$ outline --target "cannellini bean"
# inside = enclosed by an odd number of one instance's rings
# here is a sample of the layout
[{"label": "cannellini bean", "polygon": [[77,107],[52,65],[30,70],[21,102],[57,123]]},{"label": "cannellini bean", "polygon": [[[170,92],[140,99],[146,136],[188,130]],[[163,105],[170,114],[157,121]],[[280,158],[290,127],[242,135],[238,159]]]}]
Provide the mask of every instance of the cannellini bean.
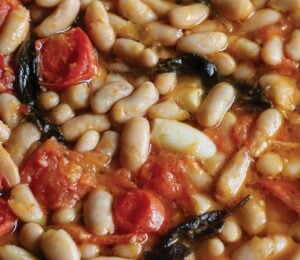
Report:
[{"label": "cannellini bean", "polygon": [[100,249],[98,245],[92,244],[83,244],[79,246],[79,248],[82,260],[83,259],[89,259],[93,257],[97,257],[99,255],[100,251]]},{"label": "cannellini bean", "polygon": [[288,160],[284,165],[283,169],[282,174],[285,178],[287,178],[291,180],[296,180],[300,178],[300,160],[297,158],[290,158],[292,159],[288,159]]},{"label": "cannellini bean", "polygon": [[226,31],[224,24],[222,23],[218,20],[206,20],[201,23],[193,27],[191,30],[192,33],[196,33],[213,32],[222,32]]},{"label": "cannellini bean", "polygon": [[211,210],[212,210],[214,202],[206,195],[202,194],[194,194],[191,196],[192,204],[193,202],[194,211],[195,215],[199,215],[203,214],[208,211]]},{"label": "cannellini bean", "polygon": [[286,236],[278,234],[273,236],[272,235],[273,245],[273,255],[277,254],[281,254],[282,252],[286,250],[290,243],[289,239]]},{"label": "cannellini bean", "polygon": [[203,167],[210,175],[215,176],[216,176],[219,171],[221,170],[224,165],[226,161],[226,157],[223,153],[218,151],[218,152],[215,153],[215,155],[208,159],[203,161]]},{"label": "cannellini bean", "polygon": [[9,139],[11,132],[10,128],[0,120],[0,143],[6,142]]},{"label": "cannellini bean", "polygon": [[24,225],[23,225],[20,231],[19,236],[20,241],[23,247],[24,247],[31,252],[36,253],[40,252],[39,251],[39,240],[44,231],[44,229],[39,225],[35,223],[28,223]]},{"label": "cannellini bean", "polygon": [[238,196],[246,180],[249,167],[251,162],[251,158],[245,147],[240,150],[231,158],[229,162],[221,172],[220,177],[216,185],[216,195],[219,201],[226,203],[230,202]]},{"label": "cannellini bean", "polygon": [[120,74],[116,73],[110,73],[106,76],[105,81],[105,82],[103,83],[108,84],[113,82],[126,81],[126,78]]},{"label": "cannellini bean", "polygon": [[242,235],[242,232],[240,227],[236,219],[232,217],[229,217],[231,218],[227,218],[224,222],[224,225],[222,230],[220,234],[220,238],[225,242],[232,243],[239,241]]},{"label": "cannellini bean", "polygon": [[300,30],[294,30],[292,33],[290,40],[289,40],[285,46],[285,52],[289,58],[293,60],[298,61],[300,60],[300,49],[299,45],[300,37]]},{"label": "cannellini bean", "polygon": [[33,194],[28,186],[24,184],[19,184],[15,186],[14,186],[10,194],[10,199],[9,197],[8,203],[10,208],[16,216],[17,216],[24,222],[30,222],[34,223],[41,224],[41,225],[46,223],[46,216],[43,212]]},{"label": "cannellini bean", "polygon": [[153,21],[157,20],[157,17],[153,10],[148,7],[150,6],[148,6],[141,1],[139,0],[119,0],[118,3],[118,9],[120,14],[124,17],[135,23],[144,23]]},{"label": "cannellini bean", "polygon": [[257,10],[267,7],[266,6],[269,1],[267,0],[251,0],[252,3],[256,11]]},{"label": "cannellini bean", "polygon": [[209,32],[205,33],[198,33],[185,36],[184,36],[178,40],[177,45],[177,46],[181,51],[189,53],[195,53],[201,55],[208,55],[213,53],[219,51],[223,50],[226,47],[227,43],[227,37],[224,33],[220,32]]},{"label": "cannellini bean", "polygon": [[270,152],[268,153],[262,154],[259,158],[257,162],[257,167],[258,171],[262,173],[265,177],[275,177],[279,175],[283,168],[283,164],[280,155]]},{"label": "cannellini bean", "polygon": [[90,114],[86,113],[88,114],[83,114],[76,117],[70,120],[63,125],[61,129],[66,140],[69,141],[74,141],[79,138],[82,134],[90,130],[94,130],[98,132],[101,132],[109,129],[111,125],[106,115],[96,115]]},{"label": "cannellini bean", "polygon": [[145,115],[150,107],[157,102],[159,98],[159,94],[156,88],[153,83],[149,82],[144,82],[139,88],[134,91],[132,95],[119,101],[113,106],[112,111],[112,117],[115,122],[120,123],[124,123],[130,119],[137,116],[141,116]]},{"label": "cannellini bean", "polygon": [[211,61],[215,63],[217,67],[218,71],[218,73],[222,76],[228,76],[235,72],[236,66],[236,62],[232,56],[224,52],[217,52],[211,56]]},{"label": "cannellini bean", "polygon": [[52,260],[80,260],[80,254],[77,248],[75,243],[71,237],[66,231],[62,230],[63,229],[57,230],[50,229],[43,233],[40,240],[40,244],[43,252],[47,259]]},{"label": "cannellini bean", "polygon": [[292,238],[296,243],[300,243],[300,221],[297,221],[297,222],[293,224],[289,232],[289,233]]},{"label": "cannellini bean", "polygon": [[91,98],[90,103],[91,103],[91,107],[94,113],[103,114],[109,111],[114,104],[118,101],[128,96],[133,92],[134,88],[131,84],[123,80],[121,81],[116,81],[106,84],[99,89]]},{"label": "cannellini bean", "polygon": [[9,13],[7,17],[3,26],[0,31],[0,53],[4,55],[9,55],[15,51],[20,44],[24,41],[29,30],[30,24],[29,22],[30,18],[29,12],[26,8],[19,4],[18,3]]},{"label": "cannellini bean", "polygon": [[155,119],[153,125],[151,136],[151,142],[159,147],[167,149],[176,152],[193,155],[199,160],[207,159],[213,156],[216,151],[216,147],[209,137],[199,130],[188,125],[174,120],[162,119]]},{"label": "cannellini bean", "polygon": [[10,186],[13,186],[19,183],[20,182],[20,178],[19,171],[17,166],[12,159],[9,153],[6,151],[0,143],[0,171],[1,173],[5,178],[8,182]]},{"label": "cannellini bean", "polygon": [[287,1],[283,0],[270,0],[268,4],[271,7],[276,10],[282,11],[283,12],[287,12],[299,9],[300,7],[300,2],[297,0],[291,0]]},{"label": "cannellini bean", "polygon": [[256,74],[256,69],[255,65],[249,62],[240,62],[242,63],[238,64],[235,70],[233,75],[235,79],[242,81],[245,81],[250,80],[254,78]]},{"label": "cannellini bean", "polygon": [[199,248],[202,253],[212,258],[216,258],[221,256],[224,253],[225,249],[224,243],[218,238],[209,238],[209,239],[199,245]]},{"label": "cannellini bean", "polygon": [[121,166],[133,172],[137,171],[143,164],[147,160],[150,150],[150,125],[147,119],[140,117],[134,117],[125,124],[121,134],[120,141],[120,160]]},{"label": "cannellini bean", "polygon": [[65,123],[71,119],[75,116],[75,114],[73,110],[69,105],[64,103],[60,103],[60,104],[51,110],[50,114],[50,118],[53,124],[54,123],[56,125],[61,125]]},{"label": "cannellini bean", "polygon": [[9,128],[13,128],[16,127],[21,120],[22,116],[20,112],[20,108],[21,104],[17,98],[13,95],[8,93],[2,93],[4,94],[0,94],[0,117],[3,121]]},{"label": "cannellini bean", "polygon": [[176,73],[170,72],[168,73],[161,73],[156,75],[155,78],[154,83],[158,90],[160,95],[165,95],[173,91],[175,88],[177,84],[177,78]]},{"label": "cannellini bean", "polygon": [[64,91],[61,95],[61,102],[68,104],[73,110],[76,110],[86,108],[88,105],[89,92],[88,85],[85,83],[81,83],[71,87]]},{"label": "cannellini bean", "polygon": [[61,0],[35,0],[35,2],[38,6],[42,7],[46,7],[47,8],[56,6]]},{"label": "cannellini bean", "polygon": [[114,254],[121,257],[125,257],[135,259],[137,259],[140,255],[142,251],[142,245],[138,243],[129,243],[127,244],[118,244],[114,246],[113,250]]},{"label": "cannellini bean", "polygon": [[114,226],[112,208],[113,199],[112,195],[108,192],[100,189],[95,189],[89,193],[87,198],[84,203],[84,223],[86,228],[92,233],[99,236],[104,235],[110,234],[114,233],[115,228]]},{"label": "cannellini bean", "polygon": [[156,0],[142,0],[142,2],[143,2],[149,6],[156,14],[158,17],[162,17],[166,16],[169,12],[177,6],[177,5],[173,3],[168,1]]},{"label": "cannellini bean", "polygon": [[236,56],[246,60],[252,60],[256,61],[259,59],[260,55],[260,45],[257,44],[257,43],[246,38],[240,37],[232,42],[230,45],[230,49],[233,53]]},{"label": "cannellini bean", "polygon": [[35,33],[40,37],[46,37],[64,30],[68,28],[72,23],[75,19],[78,13],[80,8],[80,4],[79,0],[62,0],[57,6],[53,13],[50,14],[45,20],[35,28]]},{"label": "cannellini bean", "polygon": [[205,99],[197,115],[197,120],[200,125],[206,127],[211,127],[217,125],[222,119],[233,103],[235,99],[235,89],[231,84],[223,82],[216,85],[213,88]]},{"label": "cannellini bean", "polygon": [[145,26],[143,36],[141,40],[142,41],[146,44],[148,45],[156,43],[159,43],[165,46],[171,46],[175,45],[179,38],[181,38],[183,34],[182,31],[175,28],[171,26],[164,24],[160,22],[152,22],[150,23],[149,23]]},{"label": "cannellini bean", "polygon": [[119,146],[119,135],[117,132],[111,131],[105,131],[103,134],[101,139],[95,149],[95,152],[106,154],[111,160],[116,153],[117,153]]},{"label": "cannellini bean", "polygon": [[99,51],[107,52],[111,49],[115,41],[116,36],[112,27],[109,22],[109,18],[104,6],[101,1],[92,1],[88,6],[86,11],[85,18],[85,23],[87,27],[88,34],[96,47]]},{"label": "cannellini bean", "polygon": [[254,196],[255,197],[251,199],[247,205],[240,210],[240,223],[244,230],[250,235],[258,234],[261,230],[262,231],[266,224],[267,220],[265,205],[265,203],[261,198]]},{"label": "cannellini bean", "polygon": [[90,130],[86,132],[78,139],[78,140],[75,146],[75,150],[81,152],[86,152],[94,150],[98,143],[100,139],[100,136],[98,132],[94,130]]},{"label": "cannellini bean", "polygon": [[26,260],[38,260],[38,258],[33,255],[22,248],[14,245],[6,245],[0,247],[0,258],[3,260],[10,260],[14,259],[15,260],[19,259]]},{"label": "cannellini bean", "polygon": [[251,15],[254,11],[254,9],[253,5],[250,0],[213,0],[212,2],[217,11],[218,11],[223,15],[232,20],[241,20],[246,18]]},{"label": "cannellini bean", "polygon": [[65,224],[70,223],[74,221],[76,217],[76,212],[74,208],[63,208],[55,211],[52,216],[52,222],[56,224]]},{"label": "cannellini bean", "polygon": [[283,58],[283,43],[280,37],[275,37],[277,36],[273,37],[265,43],[262,49],[261,54],[262,58],[265,63],[270,65],[275,66],[281,63]]},{"label": "cannellini bean", "polygon": [[41,107],[45,110],[49,110],[55,107],[59,104],[60,100],[59,96],[56,92],[52,91],[45,91],[47,92],[43,92],[39,95],[38,100]]},{"label": "cannellini bean", "polygon": [[276,23],[281,19],[282,15],[278,12],[272,9],[265,8],[258,11],[241,25],[240,31],[245,33],[254,31],[269,25],[275,24]]},{"label": "cannellini bean", "polygon": [[208,17],[209,13],[209,9],[207,5],[203,4],[194,4],[190,5],[182,6],[175,8],[169,12],[168,17],[170,24],[175,27],[181,29],[190,29],[196,25],[200,23]]}]

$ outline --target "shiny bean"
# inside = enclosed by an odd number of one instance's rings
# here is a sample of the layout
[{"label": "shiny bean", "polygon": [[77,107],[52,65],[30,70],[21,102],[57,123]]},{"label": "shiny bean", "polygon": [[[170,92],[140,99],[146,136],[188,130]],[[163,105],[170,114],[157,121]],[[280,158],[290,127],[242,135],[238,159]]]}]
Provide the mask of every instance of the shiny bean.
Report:
[{"label": "shiny bean", "polygon": [[5,177],[11,187],[12,186],[18,184],[20,181],[19,169],[18,168],[14,161],[12,159],[10,155],[7,151],[8,150],[4,149],[2,145],[0,143],[0,170],[1,174]]},{"label": "shiny bean", "polygon": [[39,225],[35,223],[28,223],[24,225],[23,225],[20,231],[19,236],[20,241],[23,247],[24,247],[31,252],[36,253],[40,252],[39,251],[39,240],[44,231],[44,229]]},{"label": "shiny bean", "polygon": [[285,52],[289,58],[293,60],[298,61],[300,60],[300,49],[299,45],[300,37],[300,30],[294,30],[292,33],[290,40],[289,40],[285,46]]},{"label": "shiny bean", "polygon": [[55,211],[52,215],[52,222],[56,224],[66,224],[70,223],[74,221],[76,217],[76,212],[74,208],[63,208]]},{"label": "shiny bean", "polygon": [[38,260],[38,258],[33,255],[22,248],[14,245],[5,245],[0,247],[0,258],[3,260],[10,260],[14,259],[15,260],[19,259],[26,260]]},{"label": "shiny bean", "polygon": [[60,101],[59,95],[56,92],[52,91],[45,91],[47,92],[43,92],[39,95],[38,100],[40,105],[44,110],[48,110],[52,109],[58,105]]},{"label": "shiny bean", "polygon": [[170,72],[168,73],[163,73],[157,74],[155,78],[154,83],[158,90],[160,95],[165,95],[173,91],[175,88],[177,84],[177,78],[176,73]]},{"label": "shiny bean", "polygon": [[86,108],[87,106],[88,108],[89,90],[88,85],[85,83],[81,83],[71,87],[64,91],[61,95],[61,102],[68,104],[73,110],[77,110]]},{"label": "shiny bean", "polygon": [[0,120],[0,143],[6,142],[9,139],[11,132],[10,128]]},{"label": "shiny bean", "polygon": [[111,131],[105,131],[102,136],[100,141],[96,147],[95,150],[95,152],[106,154],[111,160],[113,157],[117,152],[119,147],[119,135],[117,132]]},{"label": "shiny bean", "polygon": [[2,93],[4,94],[0,94],[0,117],[3,121],[9,128],[13,128],[16,127],[21,120],[22,116],[20,112],[20,108],[21,104],[19,100],[13,95],[8,93]]},{"label": "shiny bean", "polygon": [[75,114],[73,110],[69,105],[64,103],[60,103],[60,104],[52,109],[50,113],[50,118],[53,124],[57,125],[61,125],[65,123],[71,119],[75,116]]},{"label": "shiny bean", "polygon": [[261,55],[264,62],[270,65],[274,66],[278,65],[282,62],[283,56],[283,43],[280,37],[274,37],[265,43],[262,49]]}]

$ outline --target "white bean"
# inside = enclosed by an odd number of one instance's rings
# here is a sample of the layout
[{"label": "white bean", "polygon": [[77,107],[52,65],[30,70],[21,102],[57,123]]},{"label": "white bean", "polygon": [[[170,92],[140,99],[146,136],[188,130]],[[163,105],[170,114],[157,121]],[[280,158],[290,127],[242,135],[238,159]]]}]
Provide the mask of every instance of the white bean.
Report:
[{"label": "white bean", "polygon": [[220,234],[220,237],[223,241],[231,243],[239,241],[242,235],[242,232],[240,227],[236,220],[237,219],[230,217],[232,218],[228,218],[224,221],[224,225],[222,230]]},{"label": "white bean", "polygon": [[142,251],[142,245],[138,243],[130,243],[126,244],[118,244],[114,246],[113,250],[116,256],[125,257],[135,259],[137,259],[140,255]]},{"label": "white bean", "polygon": [[59,96],[56,92],[52,91],[45,91],[47,92],[43,92],[39,95],[38,100],[41,107],[45,110],[49,110],[55,107],[59,104],[60,100]]},{"label": "white bean", "polygon": [[120,123],[124,123],[130,119],[137,116],[144,116],[149,108],[158,101],[159,97],[158,91],[152,82],[144,82],[139,88],[134,91],[132,95],[119,101],[113,106],[112,111],[112,117],[115,122]]},{"label": "white bean", "polygon": [[36,253],[40,252],[39,251],[39,240],[44,231],[44,229],[39,225],[35,223],[28,223],[24,225],[23,225],[20,231],[19,236],[20,241],[23,247],[24,247],[31,252]]},{"label": "white bean", "polygon": [[215,154],[215,155],[208,159],[203,161],[203,167],[210,175],[215,176],[216,176],[218,172],[222,169],[225,163],[227,158],[226,157],[222,152],[218,151]]},{"label": "white bean", "polygon": [[195,215],[199,215],[203,214],[208,211],[212,209],[213,207],[214,202],[211,199],[211,198],[206,195],[202,194],[194,194],[191,196],[192,204],[193,202],[194,211]]},{"label": "white bean", "polygon": [[75,150],[81,152],[86,152],[94,150],[98,143],[100,138],[100,136],[98,132],[94,130],[90,130],[86,132],[78,139],[78,140],[75,146]]},{"label": "white bean", "polygon": [[60,103],[60,104],[52,109],[49,115],[50,115],[50,118],[53,124],[57,125],[61,125],[65,123],[71,119],[75,116],[75,114],[73,110],[69,105],[64,103]]},{"label": "white bean", "polygon": [[162,119],[155,119],[153,125],[151,136],[151,142],[159,147],[167,149],[176,152],[193,155],[199,160],[207,159],[213,156],[216,152],[216,147],[209,137],[208,137],[203,133],[199,130],[188,125],[174,120]]},{"label": "white bean", "polygon": [[49,230],[45,232],[42,234],[40,244],[43,252],[47,259],[52,260],[80,260],[80,254],[77,248],[75,243],[71,237],[66,231],[62,230],[63,229],[57,230],[49,229]]},{"label": "white bean", "polygon": [[173,91],[175,88],[177,84],[177,78],[176,73],[170,72],[168,73],[161,73],[156,75],[155,78],[154,83],[158,90],[160,95],[165,95]]},{"label": "white bean", "polygon": [[42,7],[46,7],[47,8],[56,6],[61,0],[35,0],[35,2],[38,6]]},{"label": "white bean", "polygon": [[245,81],[253,79],[256,75],[256,68],[254,64],[249,62],[242,62],[238,64],[235,70],[233,75],[235,79],[242,81]]},{"label": "white bean", "polygon": [[103,114],[109,111],[114,104],[118,101],[128,96],[133,92],[134,88],[132,85],[127,82],[123,80],[124,81],[116,81],[106,84],[99,89],[92,97],[90,101],[91,105],[91,109],[92,108],[94,113]]},{"label": "white bean", "polygon": [[274,9],[277,10],[284,12],[294,11],[295,10],[299,9],[300,5],[299,1],[297,0],[288,0],[290,1],[282,0],[270,0],[268,5]]},{"label": "white bean", "polygon": [[13,128],[16,127],[21,120],[22,116],[20,112],[20,108],[21,104],[19,100],[13,95],[8,93],[2,93],[4,94],[0,94],[0,117],[3,121],[9,128]]},{"label": "white bean", "polygon": [[230,45],[230,49],[234,54],[234,55],[246,60],[251,60],[255,61],[259,60],[260,56],[260,45],[257,44],[257,43],[246,38],[240,37],[232,42]]},{"label": "white bean", "polygon": [[198,33],[185,36],[184,36],[178,40],[177,45],[177,46],[181,51],[189,53],[195,53],[201,55],[208,55],[213,53],[219,51],[223,50],[226,47],[227,43],[227,37],[224,33],[220,32],[209,32],[205,33]]},{"label": "white bean", "polygon": [[224,24],[218,20],[214,19],[215,20],[206,20],[192,28],[191,31],[193,33],[197,33],[214,32],[225,32],[226,30]]},{"label": "white bean", "polygon": [[84,208],[83,210],[85,227],[92,233],[99,236],[104,235],[110,234],[114,233],[115,228],[114,224],[113,219],[112,207],[113,199],[112,195],[108,192],[100,189],[95,189],[89,193],[87,198],[84,203]]},{"label": "white bean", "polygon": [[190,5],[182,6],[175,8],[169,12],[168,17],[170,24],[175,27],[181,29],[190,29],[203,21],[208,17],[209,13],[209,9],[207,5],[203,4],[196,4],[198,3]]},{"label": "white bean", "polygon": [[100,252],[100,249],[98,245],[92,244],[83,244],[79,246],[79,249],[81,254],[81,258],[84,259],[90,259],[90,258],[98,256]]},{"label": "white bean", "polygon": [[283,177],[284,177],[291,180],[295,180],[300,178],[300,160],[297,158],[289,158],[287,162],[284,165],[282,173]]},{"label": "white bean", "polygon": [[73,110],[77,110],[86,108],[88,106],[89,90],[88,85],[85,83],[81,83],[71,87],[64,91],[61,95],[61,102],[68,104]]},{"label": "white bean", "polygon": [[55,211],[52,216],[52,222],[56,224],[65,224],[70,223],[74,221],[76,217],[76,212],[74,208],[63,208]]},{"label": "white bean", "polygon": [[20,166],[24,160],[28,152],[34,143],[38,141],[40,139],[41,135],[40,131],[37,128],[33,123],[25,122],[13,130],[9,139],[4,145],[7,151],[10,153],[13,160],[16,164],[16,165]]},{"label": "white bean", "polygon": [[0,120],[0,143],[6,142],[9,139],[11,132],[10,128]]},{"label": "white bean", "polygon": [[283,164],[280,155],[275,153],[270,152],[268,153],[262,154],[259,158],[257,162],[257,167],[258,171],[262,173],[265,177],[275,177],[279,175],[283,168]]},{"label": "white bean", "polygon": [[177,5],[172,2],[161,0],[142,0],[142,2],[143,2],[149,6],[157,15],[158,17],[162,17],[166,16],[169,12],[177,6]]},{"label": "white bean", "polygon": [[90,130],[94,130],[98,132],[101,132],[109,129],[111,125],[107,117],[104,115],[82,114],[72,119],[63,125],[61,129],[66,140],[69,141],[74,141],[80,137],[85,132]]},{"label": "white bean", "polygon": [[35,4],[33,4],[29,6],[28,9],[30,13],[30,18],[32,23],[35,24],[40,23],[48,14],[49,16],[49,9],[41,7]]},{"label": "white bean", "polygon": [[0,247],[0,258],[3,260],[15,260],[19,259],[26,260],[38,260],[38,258],[34,256],[33,255],[22,248],[14,245],[6,245]]},{"label": "white bean", "polygon": [[29,12],[26,8],[19,4],[17,4],[11,11],[8,15],[3,26],[0,31],[0,53],[4,55],[9,55],[15,51],[20,44],[24,41],[29,30],[30,24],[29,22],[30,18]]},{"label": "white bean", "polygon": [[265,43],[262,49],[261,55],[264,62],[270,65],[275,66],[281,63],[283,58],[283,43],[279,36],[278,38],[276,36],[272,38]]},{"label": "white bean", "polygon": [[300,37],[300,30],[294,30],[292,33],[290,40],[289,40],[285,46],[285,52],[289,58],[293,60],[298,61],[300,60],[300,49],[299,45]]},{"label": "white bean", "polygon": [[1,143],[0,146],[0,170],[1,174],[5,177],[11,187],[12,186],[18,184],[20,181],[19,169],[18,168],[14,161],[12,159],[9,153],[3,147]]},{"label": "white bean", "polygon": [[134,117],[125,124],[121,134],[120,141],[120,160],[121,166],[129,170],[129,171],[136,172],[143,164],[147,160],[150,150],[150,125],[147,119],[140,117]]},{"label": "white bean", "polygon": [[249,167],[251,162],[251,158],[245,147],[239,151],[231,158],[229,162],[221,172],[220,177],[216,185],[216,195],[219,201],[226,203],[230,202],[238,196],[246,180]]},{"label": "white bean", "polygon": [[42,225],[46,223],[46,216],[43,212],[33,194],[28,186],[24,184],[19,184],[15,186],[14,186],[10,194],[10,197],[8,201],[9,206],[13,213],[24,222],[30,222],[40,224]]},{"label": "white bean", "polygon": [[209,238],[209,239],[199,245],[199,248],[201,252],[209,257],[209,259],[212,259],[220,257],[224,252],[225,251],[225,247],[223,242],[218,238]]},{"label": "white bean", "polygon": [[[267,0],[251,0],[252,3],[256,11],[257,10],[267,7],[266,6],[269,1]],[[286,0],[282,0],[284,1]]]},{"label": "white bean", "polygon": [[211,61],[215,63],[217,67],[218,71],[221,76],[228,76],[235,72],[236,66],[236,62],[232,56],[224,52],[217,52],[211,56]]},{"label": "white bean", "polygon": [[35,28],[35,33],[40,37],[46,37],[51,35],[62,31],[68,28],[72,23],[76,17],[79,12],[80,7],[80,3],[79,0],[62,0],[58,5],[54,11],[54,12],[49,15],[44,21]]}]

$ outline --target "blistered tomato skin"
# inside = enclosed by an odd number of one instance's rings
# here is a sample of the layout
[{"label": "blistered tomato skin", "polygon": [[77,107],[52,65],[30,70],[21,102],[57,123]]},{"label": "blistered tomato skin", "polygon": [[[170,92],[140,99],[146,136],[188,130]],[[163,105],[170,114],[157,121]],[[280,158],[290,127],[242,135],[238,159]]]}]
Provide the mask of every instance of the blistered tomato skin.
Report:
[{"label": "blistered tomato skin", "polygon": [[96,53],[87,35],[79,28],[75,28],[70,31],[35,41],[35,45],[38,56],[39,63],[38,67],[40,76],[41,83],[51,90],[59,90],[64,89],[81,82],[90,80],[96,74]]}]

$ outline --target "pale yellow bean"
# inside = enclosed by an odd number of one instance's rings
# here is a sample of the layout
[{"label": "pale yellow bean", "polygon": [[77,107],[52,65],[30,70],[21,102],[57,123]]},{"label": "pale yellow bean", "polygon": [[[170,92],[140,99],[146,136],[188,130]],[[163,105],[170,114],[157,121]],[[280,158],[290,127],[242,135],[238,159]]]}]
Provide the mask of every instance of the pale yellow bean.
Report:
[{"label": "pale yellow bean", "polygon": [[134,91],[132,95],[119,101],[113,106],[112,111],[112,117],[115,122],[120,123],[124,123],[130,119],[137,116],[144,116],[147,112],[150,107],[157,102],[159,98],[159,94],[156,88],[153,83],[149,82],[144,82],[139,88]]},{"label": "pale yellow bean", "polygon": [[0,143],[6,142],[9,139],[11,132],[10,128],[0,120]]},{"label": "pale yellow bean", "polygon": [[65,123],[71,119],[75,116],[75,112],[73,110],[69,105],[64,103],[60,103],[60,104],[52,109],[49,115],[50,115],[50,118],[53,124],[57,125],[61,125]]},{"label": "pale yellow bean", "polygon": [[208,211],[213,209],[214,203],[210,197],[206,195],[202,194],[193,194],[191,197],[192,202],[194,209],[194,211],[195,215],[199,215],[203,214]]},{"label": "pale yellow bean", "polygon": [[126,78],[120,74],[116,73],[112,73],[114,72],[110,73],[105,77],[105,79],[104,83],[107,84],[114,82],[125,81],[126,81]]},{"label": "pale yellow bean", "polygon": [[283,44],[282,40],[278,37],[275,36],[266,42],[263,47],[261,52],[262,60],[266,63],[270,65],[275,66],[281,63],[283,58]]},{"label": "pale yellow bean", "polygon": [[287,12],[296,10],[300,8],[300,2],[297,0],[288,0],[290,1],[282,0],[270,0],[268,4],[271,7],[276,10],[278,10],[282,12]]},{"label": "pale yellow bean", "polygon": [[291,37],[287,43],[286,42],[285,48],[285,52],[289,58],[293,60],[298,61],[300,60],[300,49],[299,45],[300,37],[300,30],[294,30],[292,33]]},{"label": "pale yellow bean", "polygon": [[300,178],[300,160],[297,158],[289,158],[287,162],[284,165],[282,173],[283,177],[284,177],[291,180],[296,180]]},{"label": "pale yellow bean", "polygon": [[225,251],[225,246],[223,242],[218,238],[209,238],[209,239],[200,244],[199,247],[200,251],[204,254],[210,258],[214,259],[215,258],[221,257],[222,255]]},{"label": "pale yellow bean", "polygon": [[149,6],[156,14],[159,17],[164,17],[173,9],[178,6],[175,3],[167,1],[161,0],[142,0],[142,2],[143,2]]},{"label": "pale yellow bean", "polygon": [[235,99],[235,89],[231,84],[227,83],[220,83],[215,85],[208,95],[205,99],[203,104],[197,114],[197,120],[200,125],[206,127],[211,127],[217,125],[222,119],[233,103]]},{"label": "pale yellow bean", "polygon": [[81,244],[79,247],[80,252],[81,254],[81,258],[84,259],[89,259],[93,257],[97,257],[101,251],[98,245],[92,244]]},{"label": "pale yellow bean", "polygon": [[80,10],[86,10],[87,6],[94,0],[80,0]]},{"label": "pale yellow bean", "polygon": [[175,27],[181,29],[190,29],[203,21],[208,17],[209,13],[209,9],[207,5],[203,4],[194,4],[190,5],[182,6],[175,8],[169,12],[168,17],[170,24]]},{"label": "pale yellow bean", "polygon": [[74,149],[77,151],[82,152],[86,152],[94,150],[98,143],[100,139],[100,136],[98,132],[94,130],[90,130],[86,132],[78,139]]},{"label": "pale yellow bean", "polygon": [[214,32],[225,32],[226,30],[224,24],[222,23],[218,20],[206,20],[192,28],[191,31],[193,33],[197,33]]},{"label": "pale yellow bean", "polygon": [[249,62],[242,62],[238,64],[233,74],[234,78],[241,81],[245,81],[253,79],[256,75],[256,68],[254,64]]},{"label": "pale yellow bean", "polygon": [[19,183],[20,181],[19,169],[12,159],[9,153],[5,150],[1,144],[0,145],[0,171],[6,179],[11,187]]},{"label": "pale yellow bean", "polygon": [[241,37],[235,40],[233,38],[233,42],[230,45],[230,49],[234,54],[234,55],[246,60],[251,60],[255,61],[259,60],[260,56],[260,45],[257,44],[257,43],[246,38]]},{"label": "pale yellow bean", "polygon": [[17,259],[24,260],[38,260],[38,258],[33,255],[22,248],[14,245],[5,245],[0,247],[0,258],[3,260],[19,260]]},{"label": "pale yellow bean", "polygon": [[117,132],[111,131],[105,131],[102,136],[100,141],[96,147],[95,150],[95,152],[106,154],[111,160],[113,157],[117,152],[119,147],[119,135]]},{"label": "pale yellow bean", "polygon": [[210,57],[211,61],[214,62],[217,67],[218,71],[218,73],[222,76],[228,76],[234,73],[234,72],[236,68],[236,62],[232,56],[227,53],[223,52],[217,52]]},{"label": "pale yellow bean", "polygon": [[283,163],[281,158],[279,154],[268,152],[269,153],[262,154],[259,158],[256,165],[259,172],[261,172],[265,177],[269,177],[273,178],[279,175],[283,168]]},{"label": "pale yellow bean", "polygon": [[46,7],[47,8],[56,6],[61,0],[35,0],[35,2],[38,6],[42,7]]},{"label": "pale yellow bean", "polygon": [[66,140],[69,141],[74,141],[80,137],[85,132],[90,130],[94,130],[98,132],[101,132],[109,129],[111,125],[107,117],[104,115],[82,114],[72,119],[63,125],[61,129]]},{"label": "pale yellow bean", "polygon": [[39,225],[35,223],[28,223],[24,225],[23,225],[20,231],[19,236],[20,241],[23,247],[30,251],[30,252],[37,253],[39,252],[39,240],[44,231],[44,229]]},{"label": "pale yellow bean", "polygon": [[215,52],[220,51],[226,48],[227,44],[227,37],[224,33],[220,32],[209,32],[205,33],[198,33],[185,36],[184,36],[178,40],[177,45],[177,46],[181,51],[189,53],[195,53],[201,55],[207,55],[212,54]]},{"label": "pale yellow bean", "polygon": [[2,93],[4,94],[0,94],[0,117],[7,126],[12,129],[12,128],[16,127],[21,120],[22,120],[22,116],[20,112],[20,108],[21,104],[19,100],[13,95],[8,93]]},{"label": "pale yellow bean", "polygon": [[239,241],[241,239],[242,233],[241,229],[236,219],[232,217],[228,218],[224,221],[224,226],[220,234],[220,238],[225,242],[232,243]]},{"label": "pale yellow bean", "polygon": [[155,78],[154,83],[158,90],[160,95],[165,95],[173,91],[175,88],[177,84],[177,78],[176,73],[170,72],[168,73],[161,73],[156,75]]},{"label": "pale yellow bean", "polygon": [[149,155],[150,149],[150,125],[147,119],[140,117],[134,117],[125,124],[121,134],[120,141],[120,160],[121,166],[129,170],[129,171],[136,172],[143,164],[147,159]]},{"label": "pale yellow bean", "polygon": [[[267,0],[251,0],[252,3],[256,11],[257,10],[267,7],[266,6],[269,1]],[[286,0],[282,0],[284,1]]]},{"label": "pale yellow bean", "polygon": [[222,152],[218,151],[215,155],[208,159],[203,161],[203,167],[210,175],[215,176],[216,176],[218,172],[222,169],[226,161],[226,154],[225,156]]},{"label": "pale yellow bean", "polygon": [[76,210],[73,208],[62,208],[57,210],[53,213],[51,218],[53,223],[56,224],[66,224],[70,223],[74,221],[76,217]]},{"label": "pale yellow bean", "polygon": [[26,8],[19,4],[17,4],[8,15],[0,31],[0,53],[4,55],[9,55],[14,52],[23,41],[24,41],[29,30],[30,24],[29,22],[30,18],[29,12]]},{"label": "pale yellow bean", "polygon": [[138,259],[142,251],[142,245],[138,243],[130,243],[126,244],[118,244],[114,246],[113,250],[114,254],[120,257],[125,257],[134,259]]},{"label": "pale yellow bean", "polygon": [[80,83],[69,88],[63,92],[61,94],[61,102],[68,104],[73,110],[77,110],[86,108],[87,106],[88,108],[89,90],[88,85],[85,83]]},{"label": "pale yellow bean", "polygon": [[45,91],[47,92],[43,92],[39,95],[38,100],[41,107],[45,110],[49,110],[55,107],[59,104],[60,100],[59,96],[56,92],[52,91]]}]

